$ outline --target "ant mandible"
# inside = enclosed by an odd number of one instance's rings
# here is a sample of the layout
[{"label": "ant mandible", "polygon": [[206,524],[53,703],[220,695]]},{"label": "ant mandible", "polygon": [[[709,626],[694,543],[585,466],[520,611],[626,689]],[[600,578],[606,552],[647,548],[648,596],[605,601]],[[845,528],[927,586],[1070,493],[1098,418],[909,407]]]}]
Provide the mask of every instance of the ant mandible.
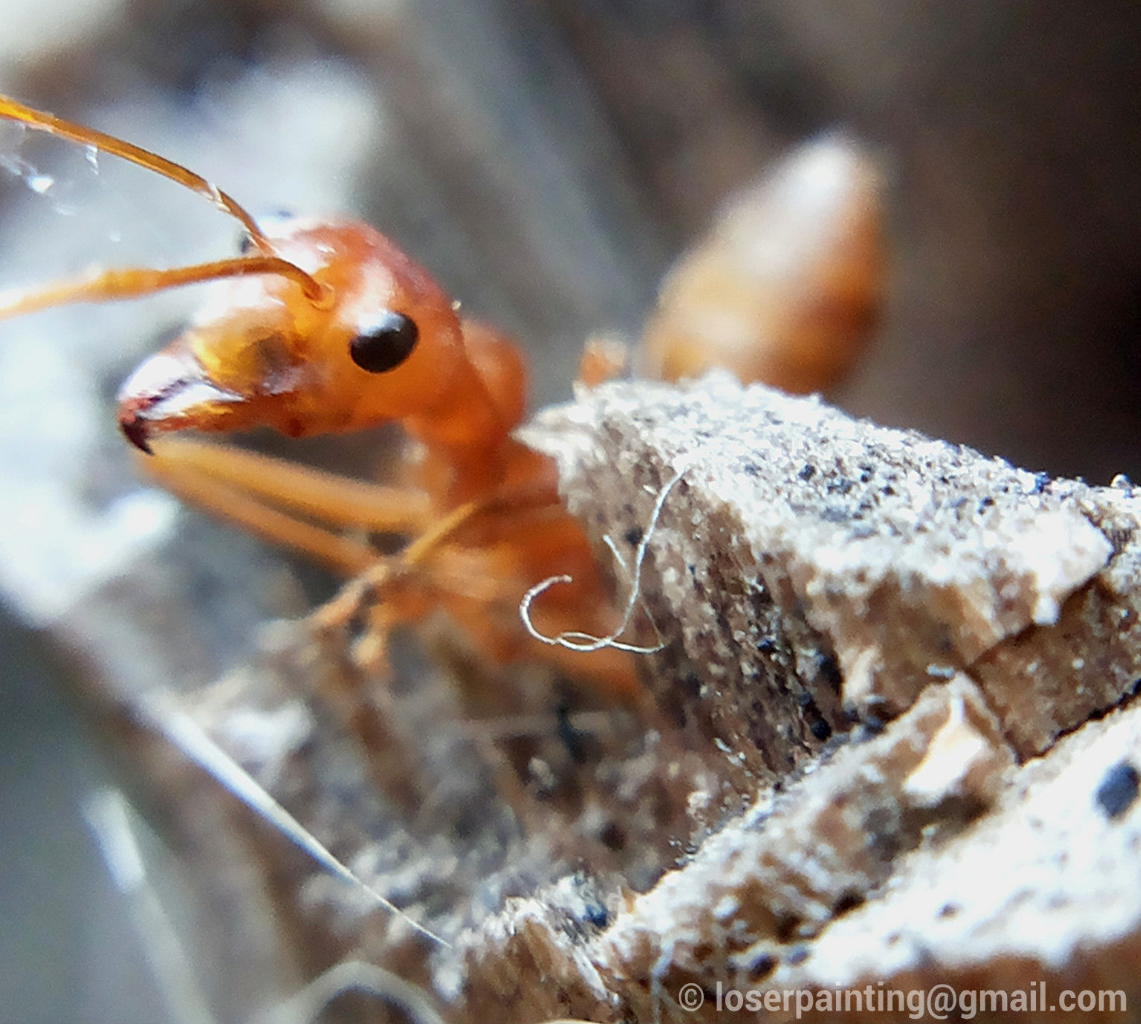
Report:
[{"label": "ant mandible", "polygon": [[[0,318],[67,303],[135,298],[185,284],[216,281],[211,297],[180,336],[137,368],[120,390],[118,416],[123,435],[148,458],[147,472],[175,493],[274,542],[304,552],[354,580],[315,616],[324,628],[345,626],[364,610],[366,626],[354,649],[360,662],[383,664],[388,630],[443,607],[490,659],[503,663],[539,653],[572,676],[589,678],[612,691],[633,693],[636,677],[629,653],[605,645],[589,653],[543,644],[522,628],[518,610],[521,596],[544,578],[565,577],[569,582],[545,592],[532,612],[541,633],[584,632],[608,636],[617,617],[586,536],[560,502],[553,462],[519,442],[512,433],[525,417],[526,368],[520,350],[499,332],[460,313],[430,275],[376,230],[355,221],[291,218],[260,226],[233,198],[187,168],[119,139],[0,96],[0,117],[121,157],[202,195],[241,224],[247,240],[239,256],[186,267],[115,269],[19,295],[0,305]],[[813,364],[806,390],[835,378],[853,357],[878,291],[879,253],[873,179],[867,161],[844,143],[832,155],[833,194],[823,203],[816,189],[806,216],[830,227],[806,249],[795,211],[791,230],[797,241],[777,272],[762,259],[735,271],[733,248],[754,246],[752,236],[725,229],[674,272],[647,336],[646,357],[657,375],[673,379],[715,362],[735,367],[748,379],[781,374],[773,366]],[[412,441],[392,486],[350,480],[227,446],[163,436],[177,431],[224,432],[267,426],[293,437],[352,431],[397,420]],[[711,356],[700,328],[706,303],[728,301],[715,321],[735,347]],[[361,536],[379,534],[414,537],[399,555],[386,556]],[[782,186],[760,217],[788,221],[789,188]],[[821,160],[800,160],[819,179]],[[768,237],[759,251],[779,250],[779,239]],[[806,175],[789,161],[784,178]]]}]

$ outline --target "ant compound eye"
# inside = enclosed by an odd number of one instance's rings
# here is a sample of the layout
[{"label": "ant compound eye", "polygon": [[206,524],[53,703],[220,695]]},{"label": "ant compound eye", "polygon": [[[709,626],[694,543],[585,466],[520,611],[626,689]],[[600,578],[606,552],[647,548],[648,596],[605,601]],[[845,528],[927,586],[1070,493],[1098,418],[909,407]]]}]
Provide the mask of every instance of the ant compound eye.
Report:
[{"label": "ant compound eye", "polygon": [[370,325],[354,338],[350,344],[349,354],[355,364],[370,373],[381,373],[394,369],[405,361],[415,348],[419,333],[416,323],[404,314],[385,309]]}]

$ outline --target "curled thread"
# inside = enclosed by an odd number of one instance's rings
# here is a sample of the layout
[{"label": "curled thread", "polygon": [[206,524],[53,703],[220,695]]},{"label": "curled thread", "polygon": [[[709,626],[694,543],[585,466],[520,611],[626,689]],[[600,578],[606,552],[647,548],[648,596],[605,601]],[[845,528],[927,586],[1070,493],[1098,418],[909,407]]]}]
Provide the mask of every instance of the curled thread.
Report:
[{"label": "curled thread", "polygon": [[565,574],[549,577],[529,589],[523,597],[519,609],[523,625],[531,636],[546,644],[584,653],[610,648],[637,654],[652,654],[664,649],[665,642],[656,624],[643,604],[643,609],[658,638],[658,642],[651,647],[627,643],[617,639],[626,631],[641,600],[641,572],[647,548],[660,519],[664,504],[670,492],[695,462],[696,458],[689,458],[658,493],[646,528],[635,550],[633,567],[629,568],[612,536],[604,535],[603,540],[630,581],[630,591],[618,629],[603,638],[576,630],[564,631],[554,636],[548,636],[540,632],[534,625],[531,618],[531,605],[536,598],[553,586],[572,582],[572,577]]}]

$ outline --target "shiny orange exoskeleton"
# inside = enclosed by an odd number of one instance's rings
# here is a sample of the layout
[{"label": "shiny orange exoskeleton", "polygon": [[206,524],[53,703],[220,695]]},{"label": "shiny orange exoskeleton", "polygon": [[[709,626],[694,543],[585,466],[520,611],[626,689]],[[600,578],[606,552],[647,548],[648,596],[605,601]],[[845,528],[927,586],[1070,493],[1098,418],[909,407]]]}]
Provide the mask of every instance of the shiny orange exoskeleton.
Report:
[{"label": "shiny orange exoskeleton", "polygon": [[[546,579],[563,576],[570,581],[543,592],[529,609],[538,632],[607,635],[620,624],[584,533],[560,503],[553,463],[513,437],[525,413],[526,371],[518,348],[494,330],[462,316],[429,274],[377,231],[357,222],[292,219],[260,226],[233,199],[193,172],[130,144],[0,96],[0,116],[123,157],[201,193],[243,225],[249,242],[241,256],[172,270],[142,268],[108,271],[27,294],[0,306],[0,317],[67,302],[128,298],[187,283],[215,280],[213,293],[182,335],[138,367],[119,393],[119,422],[126,437],[145,454],[147,470],[170,489],[273,540],[306,552],[355,580],[316,616],[321,625],[363,624],[355,652],[363,661],[382,662],[388,629],[443,607],[490,659],[501,662],[537,653],[612,690],[631,692],[635,677],[630,654],[603,643],[590,652],[540,644],[519,620],[522,595]],[[825,196],[808,188],[809,215],[838,225],[852,209],[860,215],[810,252],[793,251],[794,269],[781,271],[794,313],[815,302],[837,323],[836,302],[818,301],[832,287],[860,330],[875,289],[879,250],[866,227],[867,175],[842,171]],[[411,440],[396,483],[388,486],[347,480],[225,446],[163,437],[185,429],[217,433],[266,425],[292,437],[345,432],[397,420]],[[672,278],[648,337],[647,353],[658,375],[677,378],[705,366],[693,353],[701,343],[684,324],[708,321],[708,268],[724,247],[693,253]],[[736,335],[767,333],[758,343],[782,352],[822,333],[810,315],[777,316],[774,329],[750,299],[738,305]],[[368,538],[381,534],[413,538],[399,555],[386,557]],[[764,376],[755,358],[728,353],[713,359],[738,365],[746,377]],[[768,208],[784,217],[795,200],[786,190]],[[745,282],[774,273],[764,262],[744,273]],[[803,379],[818,388],[834,367]],[[607,376],[605,359],[590,375]],[[814,293],[799,299],[792,285]],[[729,280],[730,298],[743,287]],[[856,271],[837,274],[834,263]]]}]

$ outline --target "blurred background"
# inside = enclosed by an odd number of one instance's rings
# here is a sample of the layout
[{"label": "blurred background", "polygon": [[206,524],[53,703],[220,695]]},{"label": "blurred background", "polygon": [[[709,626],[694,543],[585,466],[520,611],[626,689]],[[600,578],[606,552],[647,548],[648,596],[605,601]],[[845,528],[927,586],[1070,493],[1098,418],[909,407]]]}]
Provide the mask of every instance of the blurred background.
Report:
[{"label": "blurred background", "polygon": [[[0,90],[159,151],[216,181],[256,213],[277,210],[359,216],[394,237],[472,311],[512,331],[531,354],[537,403],[567,399],[584,337],[606,329],[636,336],[669,262],[703,231],[720,202],[795,142],[840,125],[872,147],[885,169],[889,263],[885,307],[874,345],[834,398],[851,412],[978,447],[1025,467],[1107,483],[1115,473],[1140,474],[1141,136],[1136,115],[1141,9],[1018,0],[867,2],[860,0],[217,0],[3,0],[0,4]],[[136,482],[109,412],[115,390],[135,360],[175,325],[192,299],[175,295],[113,307],[55,312],[0,326],[0,844],[6,867],[0,882],[0,1020],[169,1020],[125,901],[117,895],[81,809],[110,772],[88,726],[94,695],[134,679],[209,680],[244,651],[259,620],[300,610],[314,593],[253,542],[178,511],[173,502]],[[232,251],[235,225],[167,182],[0,124],[0,287],[34,284],[94,263],[187,262]],[[366,442],[313,449],[325,462],[359,468],[375,457]]]}]

